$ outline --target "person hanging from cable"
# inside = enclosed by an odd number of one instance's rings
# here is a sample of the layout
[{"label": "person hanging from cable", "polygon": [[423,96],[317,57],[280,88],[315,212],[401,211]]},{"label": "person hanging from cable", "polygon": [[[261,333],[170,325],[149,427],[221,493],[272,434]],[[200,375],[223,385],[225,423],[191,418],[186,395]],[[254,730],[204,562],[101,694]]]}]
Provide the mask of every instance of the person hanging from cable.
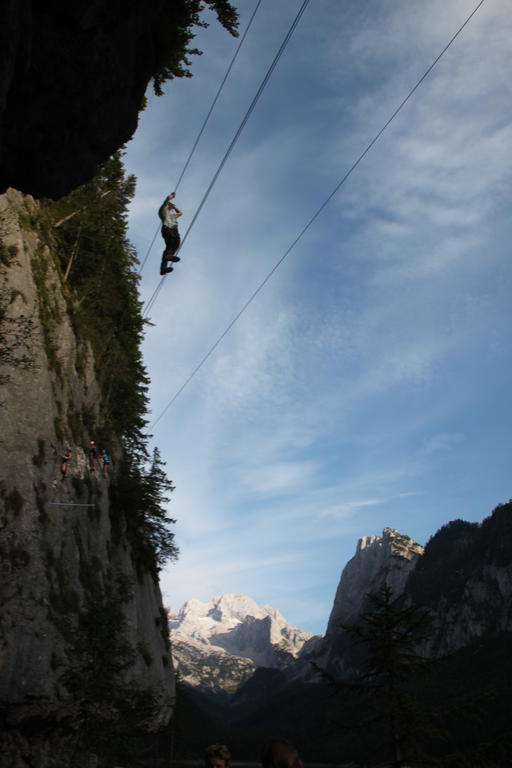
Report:
[{"label": "person hanging from cable", "polygon": [[166,245],[166,248],[163,253],[160,270],[160,274],[164,275],[173,271],[173,266],[168,263],[180,261],[180,257],[175,255],[178,250],[180,245],[180,236],[178,230],[177,219],[183,215],[173,202],[176,193],[172,192],[167,196],[159,210],[158,214],[162,222],[162,226],[161,233]]}]

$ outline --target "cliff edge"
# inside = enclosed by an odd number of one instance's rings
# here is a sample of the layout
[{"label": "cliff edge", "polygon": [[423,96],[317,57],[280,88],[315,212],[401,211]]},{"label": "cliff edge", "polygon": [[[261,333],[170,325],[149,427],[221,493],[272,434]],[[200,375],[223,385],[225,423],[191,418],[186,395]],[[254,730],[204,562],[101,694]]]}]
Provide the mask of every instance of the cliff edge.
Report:
[{"label": "cliff edge", "polygon": [[[107,426],[106,402],[91,343],[78,333],[72,310],[81,299],[65,282],[55,254],[34,223],[41,209],[33,199],[11,189],[0,200],[0,506],[0,766],[88,765],[87,760],[133,754],[150,746],[155,756],[162,747],[174,702],[174,679],[164,611],[155,568],[146,567],[134,548],[128,513],[122,505],[118,488],[124,451],[121,436]],[[111,460],[105,469],[86,452],[91,439],[106,444]],[[66,477],[60,469],[66,445],[72,450]],[[143,537],[143,520],[139,521],[138,536]]]},{"label": "cliff edge", "polygon": [[[148,0],[124,4],[110,0],[75,0],[71,3],[58,0],[41,4],[32,0],[7,0],[2,6],[2,23],[0,27],[0,192],[11,186],[38,197],[59,198],[94,176],[99,165],[128,141],[135,131],[148,82],[153,77],[157,91],[166,79],[186,74],[193,27],[199,24],[204,5],[197,0]],[[221,23],[232,33],[236,33],[237,13],[226,0],[207,0],[206,4],[215,10]]]}]

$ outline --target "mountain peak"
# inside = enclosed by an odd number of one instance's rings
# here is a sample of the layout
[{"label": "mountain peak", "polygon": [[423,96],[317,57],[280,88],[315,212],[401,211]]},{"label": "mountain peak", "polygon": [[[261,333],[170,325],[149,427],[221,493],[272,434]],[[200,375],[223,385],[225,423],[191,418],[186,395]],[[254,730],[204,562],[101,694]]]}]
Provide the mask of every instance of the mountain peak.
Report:
[{"label": "mountain peak", "polygon": [[[260,606],[250,597],[235,592],[216,596],[206,602],[193,598],[187,601],[181,608],[177,617],[169,621],[174,653],[183,678],[193,686],[199,683],[199,669],[201,673],[201,682],[208,678],[210,687],[218,687],[231,690],[258,666],[283,668],[296,658],[305,643],[312,635],[289,624],[277,609],[269,605]],[[205,668],[211,673],[205,676]]]},{"label": "mountain peak", "polygon": [[365,595],[369,592],[377,591],[383,582],[387,583],[396,594],[402,592],[409,572],[414,568],[417,560],[423,553],[423,547],[408,536],[399,532],[395,529],[388,527],[383,530],[382,535],[365,535],[359,539],[354,557],[348,562],[342,572],[327,630],[327,634],[333,631],[342,623],[349,623],[360,613]]}]

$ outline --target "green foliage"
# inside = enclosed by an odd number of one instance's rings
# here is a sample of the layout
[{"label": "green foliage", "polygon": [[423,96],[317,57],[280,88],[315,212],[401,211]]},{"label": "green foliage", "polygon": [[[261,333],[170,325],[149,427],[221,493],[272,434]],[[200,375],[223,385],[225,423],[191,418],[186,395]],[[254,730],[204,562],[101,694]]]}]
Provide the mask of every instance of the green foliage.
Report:
[{"label": "green foliage", "polygon": [[[188,56],[202,54],[197,48],[191,48],[190,44],[194,37],[192,26],[203,27],[208,26],[201,18],[200,14],[205,9],[201,0],[174,0],[174,3],[166,3],[162,6],[162,10],[156,47],[157,66],[153,78],[153,85],[156,95],[162,95],[162,87],[164,82],[175,77],[191,77],[188,67],[191,63]],[[237,36],[238,14],[234,6],[227,0],[206,0],[206,5],[215,11],[218,19],[224,28],[233,35]]]},{"label": "green foliage", "polygon": [[344,698],[352,698],[357,720],[351,724],[345,721],[344,727],[364,728],[368,736],[372,728],[379,732],[376,738],[377,750],[381,756],[393,760],[394,765],[402,765],[404,757],[410,760],[424,758],[421,745],[426,731],[433,726],[427,722],[424,712],[420,710],[409,688],[411,681],[417,678],[418,674],[430,671],[434,662],[418,653],[418,645],[428,638],[430,622],[427,610],[416,606],[403,606],[403,596],[394,597],[391,589],[385,583],[377,593],[368,594],[366,607],[357,623],[342,626],[363,650],[360,662],[361,673],[351,679],[334,681],[336,688],[342,692]]},{"label": "green foliage", "polygon": [[500,566],[510,565],[512,561],[512,501],[499,506],[481,524],[468,522],[458,519],[440,528],[432,538],[428,541],[423,555],[409,578],[408,589],[414,601],[434,608],[442,597],[451,604],[457,604],[463,597],[469,578],[480,568],[490,563]]},{"label": "green foliage", "polygon": [[111,516],[115,530],[116,518],[122,516],[126,523],[126,533],[132,548],[132,553],[140,575],[147,570],[155,576],[167,560],[176,558],[178,553],[171,527],[175,521],[167,516],[166,504],[169,500],[168,494],[174,490],[174,486],[166,477],[158,449],[155,448],[152,461],[148,469],[139,465],[127,450],[114,481],[110,486]]},{"label": "green foliage", "polygon": [[[53,228],[50,240],[63,273],[67,273],[67,291],[68,311],[80,348],[88,342],[92,345],[103,398],[104,434],[125,436],[137,442],[145,424],[143,416],[146,406],[148,380],[140,352],[144,323],[137,291],[139,278],[136,272],[136,253],[127,238],[127,208],[135,190],[134,176],[125,177],[121,154],[117,154],[106,163],[94,179],[57,203],[46,201],[42,207],[45,217],[61,223]],[[84,366],[78,355],[76,363],[79,369]]]},{"label": "green foliage", "polygon": [[492,515],[484,519],[480,527],[480,533],[478,545],[478,551],[480,558],[484,558],[488,561],[499,567],[510,565],[512,558],[512,500],[505,504],[501,504],[493,511]]},{"label": "green foliage", "polygon": [[170,647],[169,629],[168,624],[169,618],[166,610],[162,605],[159,610],[159,616],[155,618],[155,625],[160,627],[161,634],[166,648],[170,653]]}]

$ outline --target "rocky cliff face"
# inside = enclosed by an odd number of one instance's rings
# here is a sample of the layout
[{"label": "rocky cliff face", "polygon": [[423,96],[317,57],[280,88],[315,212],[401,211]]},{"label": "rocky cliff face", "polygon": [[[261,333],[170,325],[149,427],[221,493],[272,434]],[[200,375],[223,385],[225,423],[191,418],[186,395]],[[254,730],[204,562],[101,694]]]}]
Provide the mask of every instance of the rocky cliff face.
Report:
[{"label": "rocky cliff face", "polygon": [[297,657],[305,642],[311,638],[311,634],[291,626],[277,610],[271,606],[261,607],[250,598],[236,593],[213,597],[207,604],[195,599],[187,602],[181,609],[177,618],[170,621],[169,626],[179,670],[186,682],[193,685],[232,692],[255,671],[256,667],[283,668],[291,664]]},{"label": "rocky cliff face", "polygon": [[[110,446],[114,461],[107,479],[98,466],[92,471],[84,450],[102,419],[102,399],[96,378],[95,362],[89,345],[76,339],[64,300],[62,280],[47,249],[25,223],[38,208],[33,200],[11,190],[0,198],[0,420],[0,563],[0,766],[52,766],[73,764],[86,765],[93,752],[108,753],[108,740],[140,738],[155,742],[169,720],[173,707],[174,687],[166,624],[159,588],[152,575],[136,571],[122,520],[113,518],[108,495],[118,454],[115,443]],[[67,479],[60,472],[62,451],[68,442],[73,452]],[[129,718],[128,736],[122,733]]]},{"label": "rocky cliff face", "polygon": [[384,528],[382,535],[363,536],[358,542],[355,555],[343,569],[329,620],[326,635],[332,634],[340,623],[349,623],[359,616],[367,593],[377,591],[384,581],[389,585],[395,594],[400,594],[403,590],[409,574],[415,566],[419,556],[423,554],[423,548],[409,537],[389,528]]},{"label": "rocky cliff face", "polygon": [[301,653],[298,665],[289,671],[293,679],[310,679],[313,675],[311,662],[336,674],[342,672],[345,666],[345,632],[339,625],[354,623],[361,614],[367,594],[378,591],[383,583],[388,584],[396,595],[403,592],[409,575],[414,569],[424,549],[410,537],[390,528],[384,528],[382,535],[365,535],[359,539],[354,557],[344,566],[336,593],[325,636],[319,640],[306,645]]}]

